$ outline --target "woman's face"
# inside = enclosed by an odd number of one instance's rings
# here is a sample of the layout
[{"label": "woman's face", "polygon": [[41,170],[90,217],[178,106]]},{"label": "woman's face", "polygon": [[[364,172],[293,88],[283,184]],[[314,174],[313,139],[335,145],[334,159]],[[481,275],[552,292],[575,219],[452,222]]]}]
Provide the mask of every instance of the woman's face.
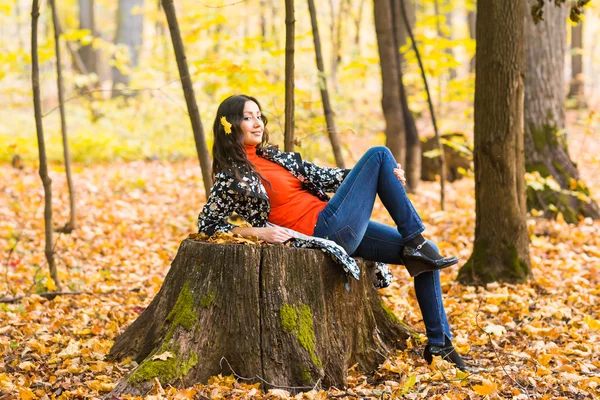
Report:
[{"label": "woman's face", "polygon": [[261,112],[258,106],[254,101],[249,100],[244,104],[243,117],[240,127],[244,135],[244,145],[255,146],[261,143],[264,130],[264,124],[261,118]]}]

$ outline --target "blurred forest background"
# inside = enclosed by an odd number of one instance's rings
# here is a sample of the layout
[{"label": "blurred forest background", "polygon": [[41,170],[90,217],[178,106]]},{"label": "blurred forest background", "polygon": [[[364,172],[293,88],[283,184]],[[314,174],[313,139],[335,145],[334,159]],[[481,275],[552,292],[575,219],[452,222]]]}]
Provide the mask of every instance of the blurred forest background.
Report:
[{"label": "blurred forest background", "polygon": [[[324,71],[317,70],[309,3],[295,1],[294,146],[305,158],[322,165],[353,165],[371,145],[388,145],[408,172],[410,195],[426,224],[428,237],[438,242],[443,253],[460,255],[459,267],[442,272],[445,301],[458,350],[482,369],[469,377],[449,366],[427,367],[413,347],[385,361],[374,380],[357,372],[352,374],[348,396],[427,398],[593,398],[599,395],[600,375],[600,226],[597,202],[600,198],[600,82],[600,7],[596,2],[508,1],[497,2],[466,0],[405,0],[407,15],[424,69],[448,168],[440,175],[440,151],[418,60],[396,0],[329,0],[315,3]],[[140,314],[158,290],[182,239],[196,230],[195,219],[205,200],[205,188],[167,20],[160,0],[64,0],[56,3],[55,24],[49,0],[41,2],[38,26],[40,104],[52,191],[53,224],[44,236],[44,191],[38,174],[39,158],[32,98],[31,1],[1,0],[0,11],[0,276],[0,398],[79,398],[106,394],[137,365],[129,359],[115,364],[104,359],[116,336]],[[258,97],[269,120],[270,141],[284,147],[286,116],[286,3],[272,0],[176,0],[174,4],[207,146],[213,147],[210,129],[218,103],[231,94],[243,93]],[[216,377],[208,384],[180,390],[157,385],[154,395],[181,398],[288,397],[284,391],[261,392],[257,387],[229,377]],[[415,329],[423,331],[411,281],[402,268],[395,267],[396,282],[381,292],[388,307]],[[490,275],[476,266],[486,257],[480,244],[495,235],[507,254]],[[57,70],[64,80],[64,118],[72,167],[72,197],[66,180]],[[334,156],[322,100],[326,87],[343,159]],[[499,146],[513,165],[497,167],[503,176],[479,175],[489,173]],[[522,83],[513,94],[501,74],[513,66]],[[511,42],[501,40],[506,20],[522,22]],[[316,390],[301,396],[325,399],[345,392]],[[531,10],[543,2],[544,19],[535,26]],[[373,218],[392,223],[382,206],[377,204]],[[477,84],[480,103],[476,103],[476,45],[482,65]],[[56,61],[55,25],[60,36],[61,66]],[[45,248],[56,260],[44,258],[44,243],[53,229],[55,236]],[[498,217],[514,213],[514,223],[497,223]],[[515,191],[505,195],[507,182],[515,183]],[[439,191],[445,194],[443,211]]]}]

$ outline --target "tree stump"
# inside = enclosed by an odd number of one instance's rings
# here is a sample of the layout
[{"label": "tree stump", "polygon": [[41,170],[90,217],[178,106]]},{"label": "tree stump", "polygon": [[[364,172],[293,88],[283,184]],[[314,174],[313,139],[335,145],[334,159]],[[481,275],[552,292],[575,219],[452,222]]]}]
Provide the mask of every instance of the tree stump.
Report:
[{"label": "tree stump", "polygon": [[152,388],[155,377],[164,385],[185,386],[206,382],[210,376],[233,373],[262,382],[264,387],[290,387],[308,390],[320,382],[324,386],[346,386],[347,369],[357,362],[361,371],[373,371],[391,350],[405,347],[406,338],[413,332],[386,308],[368,276],[375,264],[359,260],[361,280],[351,279],[349,293],[344,288],[345,279],[343,269],[321,251],[286,247],[282,245],[251,246],[242,244],[216,244],[186,239],[182,243],[160,290],[147,308],[116,340],[109,354],[110,359],[134,358],[140,365],[106,397],[120,396],[124,394],[145,395]]}]

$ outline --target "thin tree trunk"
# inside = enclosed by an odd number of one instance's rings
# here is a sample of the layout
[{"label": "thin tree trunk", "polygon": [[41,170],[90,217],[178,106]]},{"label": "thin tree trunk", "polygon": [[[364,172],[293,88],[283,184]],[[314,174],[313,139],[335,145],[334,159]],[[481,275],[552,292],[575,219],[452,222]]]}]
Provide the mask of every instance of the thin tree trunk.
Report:
[{"label": "thin tree trunk", "polygon": [[58,23],[58,19],[55,0],[49,0],[52,13],[52,17],[54,28],[55,47],[57,71],[57,85],[59,104],[59,108],[61,123],[61,128],[63,145],[64,159],[69,196],[70,212],[70,217],[69,221],[60,231],[64,233],[70,233],[75,229],[76,221],[75,194],[71,170],[71,163],[69,150],[67,128],[64,103],[64,85],[62,73],[62,69]]},{"label": "thin tree trunk", "polygon": [[331,107],[330,102],[326,76],[324,69],[318,25],[317,16],[314,0],[308,0],[309,12],[310,12],[315,50],[315,54],[317,66],[319,73],[319,85],[322,99],[324,114],[326,119],[327,129],[332,147],[337,166],[340,168],[345,168],[345,165],[339,140],[334,120],[334,113]]},{"label": "thin tree trunk", "polygon": [[285,0],[286,16],[285,22],[286,26],[285,75],[285,120],[284,143],[284,150],[287,152],[294,152],[294,89],[295,85],[294,80],[294,75],[295,29],[294,0]]},{"label": "thin tree trunk", "polygon": [[[80,29],[89,29],[92,37],[96,37],[95,23],[94,0],[79,0],[79,17]],[[78,54],[85,68],[78,67],[80,73],[83,74],[93,73],[99,76],[98,67],[98,53],[93,47],[91,43],[80,47]],[[76,60],[76,66],[78,63]]]},{"label": "thin tree trunk", "polygon": [[212,177],[210,161],[210,157],[201,120],[187,63],[184,47],[179,28],[174,5],[173,0],[162,0],[162,6],[165,12],[169,28],[178,67],[180,78],[193,131],[196,148],[202,173],[204,186],[206,195],[209,193],[212,186]]},{"label": "thin tree trunk", "polygon": [[37,42],[39,11],[39,0],[33,0],[32,9],[32,22],[31,41],[32,63],[32,85],[34,109],[39,155],[39,174],[43,184],[45,205],[44,210],[45,236],[45,255],[48,263],[50,275],[56,286],[57,291],[62,291],[56,266],[53,252],[52,225],[52,181],[49,176],[48,171],[42,120],[41,101],[39,79],[39,61],[37,52],[38,48]]},{"label": "thin tree trunk", "polygon": [[556,7],[550,4],[544,8],[544,20],[535,25],[528,12],[525,17],[527,56],[527,71],[525,77],[525,152],[526,168],[528,172],[536,171],[544,178],[551,176],[558,182],[562,191],[558,191],[546,186],[541,190],[535,190],[531,187],[527,187],[527,204],[529,209],[543,210],[545,217],[555,217],[559,211],[567,222],[575,223],[585,217],[600,218],[600,209],[593,200],[584,201],[568,193],[576,192],[584,196],[589,196],[589,190],[581,180],[576,166],[570,159],[564,134],[565,124],[564,83],[564,62],[566,50],[566,29],[569,10],[568,6]]},{"label": "thin tree trunk", "polygon": [[[476,34],[476,20],[477,18],[476,11],[469,11],[467,16],[468,20],[469,31],[470,37],[471,39],[475,40]],[[474,73],[475,71],[476,55],[473,55],[473,56],[470,61],[469,66],[469,72]]]},{"label": "thin tree trunk", "polygon": [[525,71],[524,34],[525,0],[477,0],[477,63],[476,67],[474,132],[475,136],[474,158],[475,172],[476,216],[475,238],[473,252],[465,265],[460,269],[458,279],[465,284],[483,284],[494,281],[511,282],[523,282],[531,276],[531,263],[529,253],[529,239],[526,222],[523,142],[524,75]]},{"label": "thin tree trunk", "polygon": [[390,0],[374,0],[374,16],[377,40],[380,59],[382,82],[382,107],[386,124],[386,145],[391,151],[397,161],[402,164],[405,164],[405,140],[405,124],[402,105],[399,94],[399,67],[397,61],[398,48],[396,48],[395,37],[392,24],[392,9]]},{"label": "thin tree trunk", "polygon": [[440,206],[441,210],[445,210],[445,193],[446,171],[446,164],[443,146],[441,142],[441,138],[439,132],[436,119],[424,66],[411,28],[406,7],[405,0],[400,0],[400,6],[405,25],[418,61],[427,96],[428,104],[437,143],[440,153]]},{"label": "thin tree trunk", "polygon": [[568,97],[576,99],[578,108],[586,107],[586,103],[584,95],[584,87],[583,64],[582,56],[581,52],[583,48],[583,20],[571,28],[571,80],[569,84],[569,90]]},{"label": "thin tree trunk", "polygon": [[[421,143],[414,118],[409,108],[406,90],[403,81],[403,73],[402,68],[404,61],[402,54],[399,49],[406,44],[407,36],[407,29],[401,15],[399,0],[392,0],[394,3],[394,20],[393,24],[394,28],[396,41],[395,48],[397,48],[396,54],[398,67],[397,71],[398,75],[400,101],[402,105],[402,109],[405,128],[406,140],[405,144],[406,148],[405,164],[404,168],[406,172],[407,186],[407,190],[414,193],[419,185],[421,178]],[[411,29],[416,19],[414,14],[415,10],[414,4],[410,0],[407,6],[408,19]]]},{"label": "thin tree trunk", "polygon": [[[142,44],[143,20],[143,14],[140,13],[135,15],[132,13],[135,7],[143,7],[143,0],[119,0],[119,7],[117,12],[118,16],[117,21],[117,31],[115,41],[116,44],[121,44],[127,47],[129,54],[129,60],[128,69],[133,69],[138,65],[139,51]],[[112,68],[113,89],[119,85],[129,85],[130,78],[130,74],[120,70],[116,65]],[[122,94],[118,91],[113,91],[112,97],[116,97]]]},{"label": "thin tree trunk", "polygon": [[365,0],[360,0],[359,7],[358,5],[357,13],[356,17],[354,21],[355,25],[355,36],[354,40],[356,52],[356,58],[360,58],[361,52],[360,39],[362,18]]}]

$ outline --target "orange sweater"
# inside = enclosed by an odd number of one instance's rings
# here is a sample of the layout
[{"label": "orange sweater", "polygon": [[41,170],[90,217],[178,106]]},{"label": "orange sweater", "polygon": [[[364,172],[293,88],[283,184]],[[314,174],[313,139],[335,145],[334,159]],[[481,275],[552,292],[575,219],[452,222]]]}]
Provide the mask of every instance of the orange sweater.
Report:
[{"label": "orange sweater", "polygon": [[291,229],[304,234],[312,236],[319,214],[325,207],[327,203],[319,199],[306,190],[302,188],[302,183],[287,170],[278,164],[258,156],[254,146],[245,146],[249,162],[253,164],[262,177],[268,181],[263,183],[270,201],[271,209],[268,221],[274,224]]}]

